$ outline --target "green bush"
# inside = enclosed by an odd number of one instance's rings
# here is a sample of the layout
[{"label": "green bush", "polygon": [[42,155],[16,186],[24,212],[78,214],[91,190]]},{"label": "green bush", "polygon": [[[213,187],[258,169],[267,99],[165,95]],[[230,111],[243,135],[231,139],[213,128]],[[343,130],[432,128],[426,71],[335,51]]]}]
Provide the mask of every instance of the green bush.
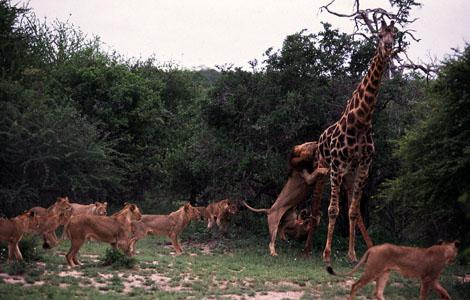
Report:
[{"label": "green bush", "polygon": [[[42,258],[43,251],[41,247],[37,247],[39,238],[36,236],[26,236],[20,241],[19,246],[21,253],[23,257],[24,261],[28,262],[41,260]],[[2,242],[0,245],[0,261],[6,261],[8,258],[8,247],[7,243]]]},{"label": "green bush", "polygon": [[38,247],[40,238],[37,236],[26,236],[20,241],[19,245],[23,258],[26,262],[38,261],[42,260],[44,251],[42,247]]},{"label": "green bush", "polygon": [[13,261],[5,266],[4,268],[4,272],[8,273],[8,274],[13,276],[16,275],[21,275],[26,273],[28,265],[25,261]]},{"label": "green bush", "polygon": [[110,266],[115,269],[126,268],[130,269],[134,267],[137,263],[137,259],[125,255],[119,251],[113,248],[108,248],[105,253],[105,255],[101,260],[102,264],[105,266]]}]

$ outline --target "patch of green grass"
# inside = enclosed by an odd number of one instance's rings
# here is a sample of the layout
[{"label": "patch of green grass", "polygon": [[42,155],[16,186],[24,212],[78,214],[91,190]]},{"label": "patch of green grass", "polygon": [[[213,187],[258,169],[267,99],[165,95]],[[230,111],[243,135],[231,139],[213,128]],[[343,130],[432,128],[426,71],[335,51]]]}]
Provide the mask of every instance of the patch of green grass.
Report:
[{"label": "patch of green grass", "polygon": [[122,292],[124,288],[124,286],[121,278],[116,274],[114,274],[112,278],[110,280],[111,286],[110,286],[114,291],[118,292]]},{"label": "patch of green grass", "polygon": [[[327,274],[321,259],[323,240],[319,237],[312,257],[305,259],[299,255],[304,243],[277,241],[278,257],[270,257],[268,253],[268,235],[255,236],[233,231],[231,239],[216,236],[204,229],[199,229],[196,225],[190,229],[198,233],[194,236],[189,232],[184,234],[182,238],[184,253],[178,256],[168,254],[174,251],[172,247],[167,245],[164,238],[148,237],[138,242],[137,248],[140,253],[132,259],[136,261],[131,270],[121,264],[116,271],[112,265],[106,266],[93,261],[98,256],[111,261],[118,261],[122,258],[108,254],[109,244],[93,242],[86,243],[80,250],[80,260],[85,264],[75,270],[83,273],[83,278],[57,277],[59,271],[68,271],[63,254],[68,251],[69,241],[62,242],[57,248],[45,251],[41,260],[46,263],[45,268],[35,265],[25,265],[24,276],[28,282],[45,280],[44,286],[15,289],[0,281],[0,293],[2,297],[38,299],[51,298],[119,299],[126,297],[138,299],[183,299],[188,297],[198,299],[210,297],[221,299],[229,295],[238,295],[245,297],[276,291],[280,292],[291,290],[303,292],[303,299],[322,298],[320,299],[346,298],[349,293],[350,283],[345,284],[347,280],[358,279],[362,272],[361,270],[352,278],[335,277]],[[390,279],[385,291],[385,298],[390,299],[417,299],[419,292],[419,281],[407,279],[395,274]],[[468,284],[459,284],[454,275],[461,275],[468,271],[468,265],[454,265],[446,268],[441,277],[442,284],[449,292],[454,299],[470,299],[470,289]],[[341,273],[351,269],[351,265],[346,261],[347,239],[335,238],[333,264],[335,271]],[[144,276],[143,287],[133,289],[128,295],[123,294],[124,281],[130,280],[130,275]],[[373,297],[374,285],[370,284],[359,291],[358,296]],[[201,253],[201,245],[210,244],[210,254]],[[92,281],[106,284],[105,288],[95,288],[91,286]],[[98,273],[114,275],[111,279],[102,278]],[[67,288],[59,288],[60,282],[70,284]],[[172,288],[182,288],[182,291],[164,291]],[[152,278],[152,274],[162,276],[163,280]],[[359,245],[358,256],[365,252]],[[438,299],[434,292],[429,299]],[[185,243],[190,237],[193,243]],[[1,267],[5,269],[8,265],[2,263]]]}]

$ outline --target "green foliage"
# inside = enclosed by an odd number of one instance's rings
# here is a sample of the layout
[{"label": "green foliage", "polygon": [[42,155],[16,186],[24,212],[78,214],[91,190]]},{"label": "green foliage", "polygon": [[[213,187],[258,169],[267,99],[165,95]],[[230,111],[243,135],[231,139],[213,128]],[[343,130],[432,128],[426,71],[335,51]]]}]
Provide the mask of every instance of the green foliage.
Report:
[{"label": "green foliage", "polygon": [[466,211],[467,196],[470,191],[470,176],[468,172],[470,165],[470,99],[470,85],[468,79],[470,75],[470,49],[468,45],[464,51],[455,55],[447,60],[430,92],[426,97],[425,101],[417,106],[417,110],[425,110],[429,113],[424,115],[418,124],[410,129],[404,137],[400,139],[396,155],[401,161],[400,176],[388,182],[387,188],[384,192],[384,198],[393,203],[401,220],[397,220],[401,231],[405,231],[409,237],[416,238],[423,236],[436,240],[438,238],[458,238],[468,245],[469,239],[469,220]]},{"label": "green foliage", "polygon": [[137,263],[137,259],[133,257],[129,257],[125,255],[116,249],[112,248],[107,248],[104,256],[101,260],[102,264],[105,266],[110,266],[114,269],[118,269],[125,268],[130,269],[134,267]]},{"label": "green foliage", "polygon": [[25,262],[32,262],[39,261],[43,258],[44,250],[39,246],[39,240],[40,238],[36,235],[29,235],[23,237],[19,244],[19,247],[21,251],[23,258]]},{"label": "green foliage", "polygon": [[[24,260],[24,261],[28,263],[41,260],[43,257],[44,251],[42,247],[38,247],[39,240],[38,236],[27,235],[23,237],[19,243],[19,247]],[[0,242],[0,261],[6,261],[8,257],[8,245],[4,242]]]},{"label": "green foliage", "polygon": [[22,275],[26,273],[28,268],[28,264],[24,261],[13,261],[9,263],[4,267],[4,272],[8,274],[13,276],[18,275]]}]

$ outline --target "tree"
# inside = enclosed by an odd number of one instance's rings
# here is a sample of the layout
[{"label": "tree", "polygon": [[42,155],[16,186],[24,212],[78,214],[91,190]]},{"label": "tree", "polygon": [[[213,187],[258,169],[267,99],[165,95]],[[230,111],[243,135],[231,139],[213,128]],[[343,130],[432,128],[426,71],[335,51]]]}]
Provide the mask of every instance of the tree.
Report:
[{"label": "tree", "polygon": [[400,175],[395,179],[388,181],[382,194],[382,198],[395,212],[394,230],[403,237],[414,239],[436,240],[438,238],[459,238],[469,244],[469,216],[465,213],[468,209],[470,190],[470,176],[468,172],[470,165],[470,97],[470,47],[468,44],[464,50],[447,59],[424,102],[418,104],[415,111],[421,120],[407,132],[403,138],[399,139],[398,148],[395,154],[401,161]]}]

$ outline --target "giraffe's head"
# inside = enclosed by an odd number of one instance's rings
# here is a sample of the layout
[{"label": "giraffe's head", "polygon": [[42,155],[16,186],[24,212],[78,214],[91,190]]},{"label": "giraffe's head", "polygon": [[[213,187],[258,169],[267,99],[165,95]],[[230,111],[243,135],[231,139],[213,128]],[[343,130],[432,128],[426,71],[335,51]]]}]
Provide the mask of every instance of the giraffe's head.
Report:
[{"label": "giraffe's head", "polygon": [[391,55],[393,48],[394,43],[397,30],[394,26],[394,21],[391,21],[390,25],[387,25],[385,21],[382,20],[381,28],[380,28],[378,32],[379,42],[379,48],[380,54],[383,58],[387,58]]}]

